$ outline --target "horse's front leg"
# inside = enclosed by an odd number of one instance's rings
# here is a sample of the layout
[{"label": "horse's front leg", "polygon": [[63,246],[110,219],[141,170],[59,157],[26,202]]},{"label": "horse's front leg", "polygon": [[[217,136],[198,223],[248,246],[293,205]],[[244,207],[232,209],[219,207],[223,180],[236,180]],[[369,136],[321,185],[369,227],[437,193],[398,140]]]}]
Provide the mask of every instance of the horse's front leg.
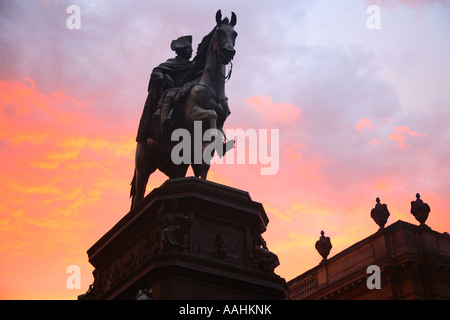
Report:
[{"label": "horse's front leg", "polygon": [[[205,139],[211,141],[202,145],[204,149],[207,145],[218,139],[219,135],[217,129],[217,113],[213,110],[207,110],[197,106],[193,106],[191,113],[191,118],[190,116],[192,122],[198,121],[202,121],[206,120],[209,121],[209,128],[213,130],[208,130],[209,136]],[[202,156],[202,165],[192,165],[194,171],[195,177],[201,177],[202,179],[206,179],[208,171],[210,166],[209,161],[206,163]],[[203,155],[203,149],[202,152]]]},{"label": "horse's front leg", "polygon": [[210,109],[211,110],[204,109],[198,106],[194,106],[192,109],[190,116],[191,121],[199,121],[208,120],[209,122],[210,129],[217,129],[217,120],[218,116],[216,112],[214,110]]}]

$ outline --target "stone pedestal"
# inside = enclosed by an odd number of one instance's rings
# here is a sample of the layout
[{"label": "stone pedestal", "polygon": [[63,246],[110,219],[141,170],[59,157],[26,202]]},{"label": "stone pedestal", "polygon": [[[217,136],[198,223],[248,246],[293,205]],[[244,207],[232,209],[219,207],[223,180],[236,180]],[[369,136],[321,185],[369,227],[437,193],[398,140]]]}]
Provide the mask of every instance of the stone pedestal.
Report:
[{"label": "stone pedestal", "polygon": [[79,299],[135,299],[140,291],[151,291],[152,299],[285,299],[286,282],[272,271],[279,264],[276,255],[265,248],[261,235],[266,229],[268,219],[262,204],[252,201],[247,192],[197,178],[170,179],[154,190],[87,251],[90,263],[94,266],[94,282],[86,294],[79,296]]}]

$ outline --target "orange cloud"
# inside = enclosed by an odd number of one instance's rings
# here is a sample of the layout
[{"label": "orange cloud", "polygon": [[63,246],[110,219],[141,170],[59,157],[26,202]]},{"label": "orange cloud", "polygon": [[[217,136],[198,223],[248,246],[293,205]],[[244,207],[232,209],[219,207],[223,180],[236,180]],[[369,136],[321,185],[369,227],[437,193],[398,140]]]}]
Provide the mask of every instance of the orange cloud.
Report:
[{"label": "orange cloud", "polygon": [[389,182],[388,180],[379,178],[375,182],[375,189],[377,190],[384,191],[388,189],[389,187]]},{"label": "orange cloud", "polygon": [[136,146],[135,140],[125,136],[119,135],[121,136],[110,136],[108,139],[101,137],[71,136],[63,139],[58,142],[58,146],[64,148],[69,149],[76,149],[71,151],[66,151],[66,155],[70,155],[78,149],[86,148],[98,153],[105,151],[107,151],[117,156],[125,156],[130,159],[134,159],[134,153]]},{"label": "orange cloud", "polygon": [[[85,251],[97,238],[116,222],[129,208],[128,192],[134,165],[132,160],[136,144],[133,132],[128,134],[123,130],[118,134],[113,126],[92,116],[89,104],[66,94],[61,90],[43,94],[32,79],[23,78],[19,81],[0,81],[0,214],[0,272],[2,276],[0,298],[24,299],[33,297],[48,298],[74,298],[83,291],[65,290],[66,266],[77,263],[84,271],[82,281],[84,291],[92,281],[91,268],[86,258]],[[28,270],[21,270],[20,266],[31,266]],[[100,226],[105,229],[100,231],[92,226]],[[17,283],[20,276],[21,283]]]},{"label": "orange cloud", "polygon": [[413,131],[412,132],[408,126],[400,126],[394,128],[394,132],[393,132],[389,135],[388,140],[393,141],[394,141],[398,144],[393,146],[395,146],[405,150],[409,149],[410,145],[407,145],[405,141],[408,137],[409,136],[413,136],[418,137],[420,136],[417,132]]},{"label": "orange cloud", "polygon": [[368,118],[362,118],[359,122],[354,125],[354,127],[356,130],[361,131],[365,129],[370,130],[376,129],[375,128],[372,124],[371,120]]},{"label": "orange cloud", "polygon": [[[309,150],[302,144],[297,143],[284,148],[284,157],[292,164],[296,174],[300,176],[304,179],[311,181],[320,182],[324,182],[327,180],[321,171],[322,166],[326,165],[328,161],[317,155],[312,154],[310,150]],[[304,152],[300,152],[300,149],[306,150]]]},{"label": "orange cloud", "polygon": [[80,108],[85,108],[87,104],[80,101],[73,97],[67,96],[63,92],[59,91],[52,92],[47,96],[37,91],[34,80],[23,76],[22,82],[15,81],[11,82],[5,81],[0,81],[0,106],[7,107],[6,114],[11,117],[15,117],[28,116],[37,110],[60,121],[71,123],[77,119],[75,109]]},{"label": "orange cloud", "polygon": [[301,112],[300,108],[292,104],[286,103],[273,103],[272,97],[268,96],[263,97],[259,96],[253,96],[253,97],[246,99],[245,102],[251,109],[262,114],[263,116],[271,121],[277,121],[283,123],[290,123],[294,121],[301,116]]},{"label": "orange cloud", "polygon": [[51,137],[57,132],[63,131],[69,125],[73,125],[77,123],[89,121],[91,119],[81,110],[87,107],[87,103],[82,102],[73,97],[65,95],[62,91],[56,91],[46,95],[37,91],[36,86],[33,80],[23,76],[22,81],[0,81],[0,126],[0,138],[14,145],[19,145],[25,142],[37,145],[41,145],[45,140]]}]

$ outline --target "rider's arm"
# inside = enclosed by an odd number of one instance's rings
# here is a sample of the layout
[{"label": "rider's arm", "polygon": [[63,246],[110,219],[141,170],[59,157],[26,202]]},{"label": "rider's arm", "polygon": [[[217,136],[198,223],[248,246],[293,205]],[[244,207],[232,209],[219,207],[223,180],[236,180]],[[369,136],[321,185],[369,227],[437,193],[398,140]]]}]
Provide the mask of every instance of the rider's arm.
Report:
[{"label": "rider's arm", "polygon": [[174,86],[173,80],[168,74],[163,72],[161,69],[155,68],[152,73],[151,75],[151,79],[158,82],[163,83],[168,87],[170,88]]}]

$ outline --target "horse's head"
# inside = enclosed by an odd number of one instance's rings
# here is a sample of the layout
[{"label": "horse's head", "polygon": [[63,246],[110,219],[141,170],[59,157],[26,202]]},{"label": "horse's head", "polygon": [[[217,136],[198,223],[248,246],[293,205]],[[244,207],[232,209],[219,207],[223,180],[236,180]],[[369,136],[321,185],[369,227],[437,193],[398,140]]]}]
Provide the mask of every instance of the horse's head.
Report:
[{"label": "horse's head", "polygon": [[232,12],[232,16],[230,22],[227,17],[222,20],[221,10],[218,10],[216,14],[216,19],[217,25],[215,29],[216,31],[216,35],[214,45],[214,50],[218,53],[218,57],[222,63],[226,65],[231,62],[236,52],[234,48],[235,40],[237,36],[237,32],[234,30],[237,20],[236,16],[234,12]]}]

